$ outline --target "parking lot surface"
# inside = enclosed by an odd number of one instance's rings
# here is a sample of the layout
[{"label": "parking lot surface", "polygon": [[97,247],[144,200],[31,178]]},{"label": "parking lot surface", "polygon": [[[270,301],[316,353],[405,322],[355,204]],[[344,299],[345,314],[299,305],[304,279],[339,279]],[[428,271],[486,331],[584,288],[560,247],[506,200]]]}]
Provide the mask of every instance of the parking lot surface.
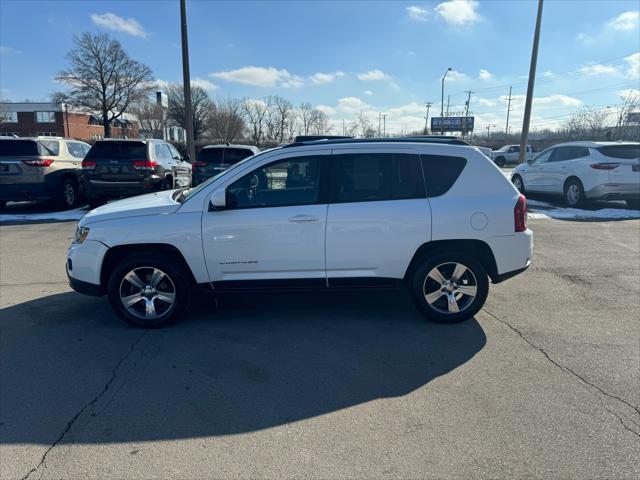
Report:
[{"label": "parking lot surface", "polygon": [[112,314],[105,298],[84,297],[68,289],[64,268],[66,249],[74,231],[75,222],[0,225],[0,473],[3,479],[40,478],[463,478],[637,478],[640,474],[640,220],[584,222],[537,218],[528,222],[535,233],[535,263],[524,275],[492,287],[486,306],[473,320],[450,326],[426,323],[402,292],[241,296],[201,300],[185,321],[164,330],[145,331],[129,328]]}]

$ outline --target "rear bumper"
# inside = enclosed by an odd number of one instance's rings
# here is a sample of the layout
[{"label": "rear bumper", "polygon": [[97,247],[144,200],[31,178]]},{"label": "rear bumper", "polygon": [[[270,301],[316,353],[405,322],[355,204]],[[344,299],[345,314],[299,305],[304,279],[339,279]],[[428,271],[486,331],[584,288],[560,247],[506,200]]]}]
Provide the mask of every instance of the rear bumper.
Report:
[{"label": "rear bumper", "polygon": [[84,178],[84,184],[88,198],[120,198],[140,195],[152,192],[161,179],[154,177],[150,177],[140,181],[107,181],[95,180]]},{"label": "rear bumper", "polygon": [[531,265],[533,258],[533,233],[529,228],[524,232],[519,232],[512,235],[496,236],[487,238],[486,242],[490,247],[493,253],[496,263],[497,271],[494,279],[492,276],[493,283],[498,283],[514,276],[524,271]]},{"label": "rear bumper", "polygon": [[40,200],[50,198],[54,195],[49,187],[43,182],[41,183],[15,184],[0,184],[0,201],[6,201]]},{"label": "rear bumper", "polygon": [[585,192],[585,196],[590,199],[609,200],[623,200],[640,199],[640,184],[636,183],[609,183],[599,185]]}]

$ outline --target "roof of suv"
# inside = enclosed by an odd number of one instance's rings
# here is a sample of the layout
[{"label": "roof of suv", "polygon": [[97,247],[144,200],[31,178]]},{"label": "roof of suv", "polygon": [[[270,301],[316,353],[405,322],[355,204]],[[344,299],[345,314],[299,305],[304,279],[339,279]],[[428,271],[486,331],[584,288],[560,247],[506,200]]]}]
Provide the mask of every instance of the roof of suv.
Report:
[{"label": "roof of suv", "polygon": [[281,148],[288,148],[304,146],[345,144],[378,143],[433,143],[449,145],[470,146],[467,142],[454,137],[419,136],[413,137],[374,138],[356,138],[346,139],[322,140],[293,143],[284,146]]},{"label": "roof of suv", "polygon": [[600,147],[606,146],[625,145],[640,145],[640,142],[624,141],[573,141],[571,142],[565,142],[554,145],[552,147],[565,146],[578,146],[595,148]]},{"label": "roof of suv", "polygon": [[202,149],[206,149],[227,148],[239,148],[248,149],[254,151],[258,151],[258,148],[254,146],[250,145],[238,144],[209,144],[211,145],[206,145],[202,147]]}]

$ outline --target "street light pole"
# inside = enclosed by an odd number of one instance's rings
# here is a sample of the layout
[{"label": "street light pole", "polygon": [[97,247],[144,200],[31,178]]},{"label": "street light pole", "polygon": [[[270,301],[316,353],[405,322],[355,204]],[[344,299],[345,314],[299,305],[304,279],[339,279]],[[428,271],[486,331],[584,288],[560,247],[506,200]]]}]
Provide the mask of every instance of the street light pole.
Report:
[{"label": "street light pole", "polygon": [[529,128],[532,105],[532,101],[535,81],[537,61],[539,42],[541,21],[543,6],[543,0],[538,0],[538,8],[536,22],[529,74],[524,116],[520,142],[519,163],[524,163],[526,157]]},{"label": "street light pole", "polygon": [[193,120],[191,96],[189,63],[188,44],[186,10],[185,0],[180,0],[181,28],[182,57],[183,65],[183,81],[185,108],[185,123],[187,151],[191,161],[195,161],[195,150],[193,126]]},{"label": "street light pole", "polygon": [[441,95],[441,135],[444,135],[444,85],[446,76],[448,72],[452,70],[451,66],[445,72],[442,78]]}]

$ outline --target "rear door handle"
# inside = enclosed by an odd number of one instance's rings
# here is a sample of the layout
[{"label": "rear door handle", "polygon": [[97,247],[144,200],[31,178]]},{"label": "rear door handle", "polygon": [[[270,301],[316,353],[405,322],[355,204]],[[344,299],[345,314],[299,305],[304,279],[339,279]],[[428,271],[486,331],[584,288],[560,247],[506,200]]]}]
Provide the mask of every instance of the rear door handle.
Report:
[{"label": "rear door handle", "polygon": [[300,214],[302,215],[297,215],[289,218],[289,221],[295,223],[315,222],[319,220],[319,217],[310,215],[304,215]]}]

